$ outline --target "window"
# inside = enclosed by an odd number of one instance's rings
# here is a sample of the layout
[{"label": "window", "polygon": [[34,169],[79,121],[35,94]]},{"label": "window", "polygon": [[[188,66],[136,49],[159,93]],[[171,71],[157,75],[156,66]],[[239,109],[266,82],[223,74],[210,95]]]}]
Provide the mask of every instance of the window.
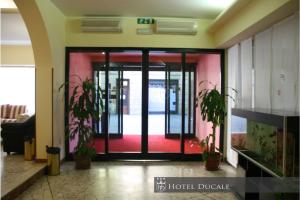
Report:
[{"label": "window", "polygon": [[35,114],[35,67],[0,67],[0,94],[1,92],[0,104],[22,105],[26,105],[27,110],[29,114]]}]

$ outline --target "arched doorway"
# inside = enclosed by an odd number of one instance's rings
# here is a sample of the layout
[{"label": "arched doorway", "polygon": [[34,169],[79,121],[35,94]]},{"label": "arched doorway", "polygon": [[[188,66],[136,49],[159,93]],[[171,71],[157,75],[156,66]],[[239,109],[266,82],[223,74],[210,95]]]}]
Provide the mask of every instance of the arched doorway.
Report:
[{"label": "arched doorway", "polygon": [[36,158],[38,161],[42,161],[46,159],[46,145],[51,146],[53,142],[52,111],[53,106],[52,89],[52,71],[53,65],[52,61],[51,48],[46,27],[43,20],[36,1],[32,0],[25,1],[19,0],[14,0],[24,21],[28,30],[32,44],[35,62],[36,70],[36,119]]}]

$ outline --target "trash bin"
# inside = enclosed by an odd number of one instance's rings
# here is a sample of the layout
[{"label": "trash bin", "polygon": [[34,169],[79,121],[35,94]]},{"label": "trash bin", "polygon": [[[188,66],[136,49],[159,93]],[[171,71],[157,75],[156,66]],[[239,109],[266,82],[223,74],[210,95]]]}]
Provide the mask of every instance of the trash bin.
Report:
[{"label": "trash bin", "polygon": [[60,148],[56,147],[48,147],[48,146],[46,147],[47,153],[47,174],[52,176],[53,175],[59,175],[60,173]]},{"label": "trash bin", "polygon": [[32,137],[27,136],[25,137],[24,138],[24,158],[26,161],[30,161],[33,160],[32,150],[33,140],[32,142]]}]

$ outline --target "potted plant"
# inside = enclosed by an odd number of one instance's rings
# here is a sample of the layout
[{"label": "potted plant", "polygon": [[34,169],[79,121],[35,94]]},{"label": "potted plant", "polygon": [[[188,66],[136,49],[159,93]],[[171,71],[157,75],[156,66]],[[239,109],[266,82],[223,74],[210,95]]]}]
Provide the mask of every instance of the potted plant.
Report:
[{"label": "potted plant", "polygon": [[221,160],[221,153],[215,144],[216,138],[216,129],[222,124],[224,124],[224,120],[227,113],[225,103],[225,96],[233,97],[227,95],[223,95],[218,91],[217,86],[212,84],[211,82],[205,81],[201,81],[199,84],[199,88],[203,83],[207,83],[210,85],[214,85],[212,89],[205,88],[201,90],[198,94],[196,98],[196,107],[200,106],[200,112],[203,121],[205,120],[212,123],[212,132],[204,139],[200,141],[200,145],[204,148],[203,157],[204,162],[205,160],[205,166],[207,170],[211,171],[215,171],[219,169],[219,165]]},{"label": "potted plant", "polygon": [[[92,80],[88,79],[83,80],[77,76],[79,80],[78,82],[72,83],[72,91],[67,109],[70,119],[68,124],[66,128],[67,138],[77,141],[74,151],[73,156],[75,163],[75,169],[89,169],[91,165],[91,159],[96,153],[93,140],[95,132],[92,126],[93,120],[99,121],[99,115],[101,114],[103,106],[102,96],[100,96],[101,89],[97,90]],[[64,86],[70,84],[66,83],[60,87],[60,89]],[[98,98],[99,102],[96,101]]]}]

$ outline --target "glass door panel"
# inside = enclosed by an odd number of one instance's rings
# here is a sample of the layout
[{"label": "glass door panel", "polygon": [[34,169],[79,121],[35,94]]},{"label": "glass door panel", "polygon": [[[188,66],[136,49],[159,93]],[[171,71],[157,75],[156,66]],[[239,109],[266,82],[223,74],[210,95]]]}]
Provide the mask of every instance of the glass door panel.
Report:
[{"label": "glass door panel", "polygon": [[109,104],[109,152],[141,152],[141,128],[142,88],[142,76],[141,72],[142,60],[142,53],[139,51],[126,51],[122,52],[110,52],[109,79],[109,89],[110,93]]},{"label": "glass door panel", "polygon": [[104,140],[105,128],[105,71],[103,70],[94,70],[94,81],[97,92],[96,93],[97,108],[99,112],[99,121],[94,121],[93,123],[96,134],[95,138],[95,142],[97,153],[104,153],[105,151],[105,147],[104,149],[105,144]]},{"label": "glass door panel", "polygon": [[165,110],[166,112],[165,106],[166,108],[165,102],[166,98],[164,97],[166,96],[165,91],[165,72],[163,71],[150,71],[149,74],[149,81],[148,88],[149,92],[148,121],[148,135],[152,137],[153,139],[154,135],[160,136],[164,136],[165,134]]},{"label": "glass door panel", "polygon": [[169,75],[167,80],[168,84],[168,97],[169,105],[168,110],[169,122],[168,120],[169,125],[168,130],[166,134],[167,137],[172,138],[180,138],[181,131],[182,122],[181,124],[182,118],[181,114],[182,112],[182,90],[183,92],[182,83],[182,74],[181,67],[176,69],[173,69],[176,67],[170,66],[168,68],[168,73]]},{"label": "glass door panel", "polygon": [[118,82],[118,80],[121,76],[121,72],[119,71],[109,71],[109,81],[108,90],[109,98],[108,103],[109,101],[108,112],[109,136],[112,137],[122,137],[121,123],[122,123],[121,119],[120,100],[120,86]]},{"label": "glass door panel", "polygon": [[194,78],[195,74],[194,72],[195,66],[191,65],[187,65],[189,66],[186,66],[185,79],[185,122],[185,134],[187,138],[190,137],[194,137],[195,134],[193,121],[195,113],[194,114],[195,110],[194,100],[195,96],[194,83]]},{"label": "glass door panel", "polygon": [[195,85],[195,67],[197,66],[195,66],[191,69],[190,74],[190,120],[189,118],[190,128],[189,133],[194,136],[195,136],[195,126],[194,119],[196,114],[195,111],[196,111],[195,104],[195,98],[196,94]]},{"label": "glass door panel", "polygon": [[190,131],[190,100],[191,95],[189,90],[190,88],[190,73],[186,66],[185,79],[185,101],[184,106],[185,112],[184,121],[185,123],[184,130],[185,128],[184,132],[186,136],[189,135]]},{"label": "glass door panel", "polygon": [[185,133],[184,131],[185,137],[185,153],[187,154],[196,153],[200,153],[200,149],[201,149],[200,145],[199,140],[195,135],[195,128],[194,121],[195,109],[194,100],[195,96],[194,91],[194,66],[190,65],[186,67],[185,78],[186,82],[185,83],[185,89],[186,93],[185,94],[185,118],[184,116],[185,122]]},{"label": "glass door panel", "polygon": [[122,84],[123,89],[122,94],[123,101],[122,105],[123,109],[123,135],[127,137],[132,137],[134,140],[135,149],[131,150],[135,152],[141,152],[141,129],[142,119],[141,115],[142,111],[142,95],[141,97],[142,89],[142,71],[134,71],[128,70],[130,71],[124,71],[123,76],[123,86]]},{"label": "glass door panel", "polygon": [[[199,133],[196,133],[196,123],[195,125],[196,108],[198,113],[200,109],[195,107],[196,83],[196,77],[198,78],[199,74],[202,73],[201,68],[203,65],[198,64],[203,61],[203,54],[191,53],[186,53],[186,64],[185,81],[186,79],[185,86],[186,90],[185,101],[185,138],[184,144],[185,151],[184,149],[185,154],[198,154],[203,152],[202,148],[200,145],[200,140]],[[206,72],[204,70],[201,76]]]},{"label": "glass door panel", "polygon": [[[153,51],[149,53],[149,65],[148,100],[148,152],[153,153],[180,153],[180,134],[181,124],[180,99],[181,91],[180,86],[182,81],[181,63],[181,54],[179,53],[155,52]],[[178,134],[171,134],[172,131]]]}]

